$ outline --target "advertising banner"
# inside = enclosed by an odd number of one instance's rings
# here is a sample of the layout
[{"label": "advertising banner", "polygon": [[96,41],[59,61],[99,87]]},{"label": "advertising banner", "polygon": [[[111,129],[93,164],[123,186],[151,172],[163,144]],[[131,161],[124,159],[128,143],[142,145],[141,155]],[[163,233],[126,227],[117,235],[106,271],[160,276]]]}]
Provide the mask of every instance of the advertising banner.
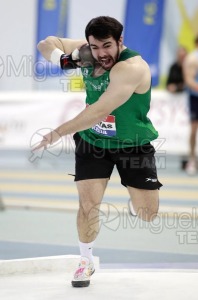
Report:
[{"label": "advertising banner", "polygon": [[[68,9],[67,5],[69,0],[38,0],[38,10],[37,33],[37,43],[44,39],[48,36],[52,36],[65,37],[67,29],[67,15]],[[61,72],[60,68],[46,61],[37,50],[36,61],[36,66],[35,71],[37,77],[43,77],[44,75],[49,76],[56,76],[62,73]]]},{"label": "advertising banner", "polygon": [[152,85],[154,86],[158,85],[159,77],[159,59],[160,45],[162,32],[163,20],[164,4],[164,0],[128,0],[126,8],[125,22],[124,27],[125,28],[124,35],[124,42],[126,46],[140,53],[141,56],[146,60],[150,67],[152,75]]}]

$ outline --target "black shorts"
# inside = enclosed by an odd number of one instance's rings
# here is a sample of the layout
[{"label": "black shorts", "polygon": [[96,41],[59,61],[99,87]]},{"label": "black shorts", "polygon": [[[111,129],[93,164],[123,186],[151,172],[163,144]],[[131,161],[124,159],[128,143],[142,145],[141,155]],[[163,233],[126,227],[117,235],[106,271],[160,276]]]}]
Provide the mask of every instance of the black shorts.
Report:
[{"label": "black shorts", "polygon": [[198,96],[193,95],[189,95],[189,104],[190,116],[190,120],[193,121],[198,121]]},{"label": "black shorts", "polygon": [[106,149],[100,148],[88,143],[82,139],[77,132],[74,136],[74,140],[76,145],[75,154],[76,163],[75,166],[75,181],[90,179],[103,178],[110,178],[114,167],[116,165],[118,171],[121,179],[121,183],[125,186],[129,186],[134,187],[139,189],[143,189],[152,190],[158,189],[163,185],[158,181],[157,176],[154,154],[155,152],[154,148],[150,143],[142,146],[125,148],[117,149]]}]

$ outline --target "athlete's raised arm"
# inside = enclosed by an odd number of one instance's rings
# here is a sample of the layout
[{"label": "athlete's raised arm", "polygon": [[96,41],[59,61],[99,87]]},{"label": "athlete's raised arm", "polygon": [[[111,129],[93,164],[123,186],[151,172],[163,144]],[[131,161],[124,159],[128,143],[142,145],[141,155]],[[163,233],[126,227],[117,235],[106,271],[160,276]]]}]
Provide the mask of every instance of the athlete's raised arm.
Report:
[{"label": "athlete's raised arm", "polygon": [[37,47],[40,52],[44,58],[51,62],[56,63],[53,59],[52,54],[56,49],[60,51],[55,52],[59,57],[60,59],[60,55],[64,53],[69,54],[73,52],[76,48],[80,48],[83,45],[87,43],[88,42],[84,39],[79,39],[79,40],[64,38],[60,38],[53,36],[50,36],[45,39],[46,40],[42,40],[38,43]]}]

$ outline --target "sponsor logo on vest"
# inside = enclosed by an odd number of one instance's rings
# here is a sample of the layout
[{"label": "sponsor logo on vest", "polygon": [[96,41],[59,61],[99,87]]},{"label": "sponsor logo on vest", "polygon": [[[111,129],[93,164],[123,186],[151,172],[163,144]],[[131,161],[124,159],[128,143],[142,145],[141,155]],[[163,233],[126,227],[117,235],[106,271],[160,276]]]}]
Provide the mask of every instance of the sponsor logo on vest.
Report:
[{"label": "sponsor logo on vest", "polygon": [[82,72],[83,76],[87,77],[88,75],[88,69],[86,68],[84,68]]},{"label": "sponsor logo on vest", "polygon": [[106,81],[99,83],[101,84],[96,84],[91,81],[87,80],[85,80],[86,88],[89,84],[95,91],[99,91],[106,90],[107,86],[108,86],[109,82],[108,80],[104,80]]}]

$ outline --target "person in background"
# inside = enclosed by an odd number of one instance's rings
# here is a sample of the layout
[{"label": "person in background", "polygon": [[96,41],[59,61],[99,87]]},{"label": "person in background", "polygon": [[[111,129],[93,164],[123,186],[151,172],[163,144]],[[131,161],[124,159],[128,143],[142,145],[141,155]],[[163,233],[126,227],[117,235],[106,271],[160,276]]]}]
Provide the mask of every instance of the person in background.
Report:
[{"label": "person in background", "polygon": [[181,47],[178,48],[177,53],[177,59],[170,67],[166,84],[166,87],[169,92],[174,93],[183,92],[185,88],[185,85],[183,73],[183,63],[185,58],[187,54],[187,52],[185,48],[181,46]]},{"label": "person in background", "polygon": [[190,151],[188,161],[186,166],[186,170],[187,174],[191,175],[195,175],[197,171],[196,152],[195,153],[196,145],[196,138],[198,126],[198,35],[195,39],[195,50],[194,50],[187,55],[184,62],[184,78],[189,98],[189,105],[190,121],[191,127],[189,141],[189,145]]}]

